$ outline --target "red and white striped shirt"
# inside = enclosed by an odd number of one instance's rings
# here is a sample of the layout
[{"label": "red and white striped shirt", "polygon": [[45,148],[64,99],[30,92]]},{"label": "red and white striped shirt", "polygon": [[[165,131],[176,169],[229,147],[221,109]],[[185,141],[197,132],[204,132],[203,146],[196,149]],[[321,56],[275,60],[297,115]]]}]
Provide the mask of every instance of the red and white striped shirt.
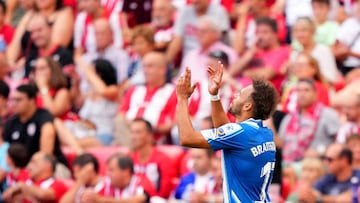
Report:
[{"label": "red and white striped shirt", "polygon": [[[51,189],[54,191],[55,195],[55,200],[43,201],[40,202],[45,203],[52,203],[59,202],[59,201],[61,198],[66,192],[68,188],[66,187],[64,183],[51,177],[50,178],[34,182],[32,181],[30,181],[26,184],[31,185],[33,185],[45,190],[46,189]],[[25,200],[24,203],[39,203],[39,201],[29,201]]]},{"label": "red and white striped shirt", "polygon": [[150,190],[149,192],[149,183],[147,183],[140,178],[140,177],[133,175],[131,178],[130,182],[126,187],[122,189],[112,186],[110,178],[105,178],[104,181],[104,186],[102,190],[98,193],[102,196],[112,197],[118,199],[126,199],[130,198],[147,193],[148,195],[152,195],[154,193]]},{"label": "red and white striped shirt", "polygon": [[112,12],[119,13],[121,12],[123,4],[123,0],[101,0],[101,5],[106,9],[112,13]]}]

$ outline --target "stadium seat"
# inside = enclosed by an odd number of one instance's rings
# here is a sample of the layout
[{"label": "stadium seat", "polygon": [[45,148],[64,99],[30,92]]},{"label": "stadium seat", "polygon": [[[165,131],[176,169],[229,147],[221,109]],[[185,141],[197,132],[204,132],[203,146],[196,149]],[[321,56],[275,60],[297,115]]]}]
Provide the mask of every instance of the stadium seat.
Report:
[{"label": "stadium seat", "polygon": [[175,145],[159,145],[155,147],[161,152],[169,157],[172,162],[174,169],[176,169],[176,176],[179,176],[179,168],[182,159],[185,154],[185,151],[183,147]]},{"label": "stadium seat", "polygon": [[98,159],[99,165],[99,172],[101,175],[105,175],[106,173],[106,163],[109,157],[114,154],[117,153],[129,154],[130,150],[129,149],[125,147],[115,146],[109,146],[105,147],[102,147],[90,148],[85,151],[92,154]]}]

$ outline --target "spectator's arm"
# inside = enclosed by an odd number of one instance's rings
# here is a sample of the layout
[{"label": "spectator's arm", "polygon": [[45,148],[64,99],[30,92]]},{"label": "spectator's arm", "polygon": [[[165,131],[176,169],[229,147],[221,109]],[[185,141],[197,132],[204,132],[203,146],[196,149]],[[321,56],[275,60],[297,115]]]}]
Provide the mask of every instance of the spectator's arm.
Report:
[{"label": "spectator's arm", "polygon": [[138,195],[133,197],[124,199],[117,199],[110,197],[106,197],[98,196],[96,199],[95,203],[142,203],[146,202],[147,198],[146,195]]},{"label": "spectator's arm", "polygon": [[44,108],[48,110],[53,116],[58,117],[62,115],[67,111],[70,109],[71,105],[70,98],[70,94],[68,90],[64,88],[58,90],[54,98],[49,94],[41,94],[44,104]]},{"label": "spectator's arm", "polygon": [[233,40],[232,46],[234,49],[238,54],[242,54],[245,51],[246,47],[245,41],[246,25],[246,18],[248,14],[248,10],[249,10],[247,3],[244,2],[238,5],[237,6],[236,11],[237,15],[236,30],[234,41]]},{"label": "spectator's arm", "polygon": [[360,53],[357,53],[350,50],[349,55],[350,56],[358,58],[360,58]]},{"label": "spectator's arm", "polygon": [[166,53],[167,61],[170,62],[174,61],[175,58],[180,51],[183,43],[183,38],[180,36],[175,36],[169,45],[169,46]]},{"label": "spectator's arm", "polygon": [[56,134],[55,129],[53,123],[49,122],[45,122],[47,123],[44,123],[41,129],[40,142],[40,151],[49,154],[53,154],[54,150],[55,140]]},{"label": "spectator's arm", "polygon": [[276,74],[275,70],[273,68],[269,67],[258,67],[260,68],[248,69],[243,72],[243,76],[245,76],[251,78],[258,78],[256,77],[264,78],[268,80],[272,79]]},{"label": "spectator's arm", "polygon": [[21,188],[22,194],[23,192],[26,197],[31,197],[29,198],[38,200],[42,201],[45,201],[56,200],[56,195],[54,190],[52,189],[43,189],[39,187],[32,185],[30,185],[22,184]]},{"label": "spectator's arm", "polygon": [[239,60],[229,67],[228,73],[232,76],[236,75],[243,72],[247,65],[250,63],[254,56],[257,50],[256,46],[254,44],[254,46],[245,52],[239,59]]},{"label": "spectator's arm", "polygon": [[30,11],[23,16],[18,25],[14,34],[12,41],[7,48],[6,53],[6,57],[10,66],[10,67],[13,71],[15,69],[15,65],[20,55],[21,51],[21,39],[26,29],[26,26],[34,12]]},{"label": "spectator's arm", "polygon": [[117,100],[119,91],[116,85],[111,85],[107,86],[95,72],[94,69],[94,67],[90,66],[83,61],[83,59],[79,58],[81,59],[77,60],[77,64],[84,73],[89,82],[92,86],[95,92],[110,100]]},{"label": "spectator's arm", "polygon": [[285,9],[286,0],[276,0],[276,1],[271,8],[271,11],[275,13],[282,13],[280,14],[284,13]]},{"label": "spectator's arm", "polygon": [[52,27],[52,42],[56,44],[60,45],[67,48],[71,41],[73,33],[74,17],[71,8],[63,8],[58,14],[55,21],[53,26]]},{"label": "spectator's arm", "polygon": [[7,0],[5,1],[6,5],[6,12],[5,16],[4,23],[5,24],[11,25],[12,23],[14,13],[19,3],[19,0]]},{"label": "spectator's arm", "polygon": [[76,181],[74,185],[63,195],[59,202],[60,203],[66,203],[75,202],[76,195],[81,187],[82,187],[82,183],[81,183],[77,181]]}]

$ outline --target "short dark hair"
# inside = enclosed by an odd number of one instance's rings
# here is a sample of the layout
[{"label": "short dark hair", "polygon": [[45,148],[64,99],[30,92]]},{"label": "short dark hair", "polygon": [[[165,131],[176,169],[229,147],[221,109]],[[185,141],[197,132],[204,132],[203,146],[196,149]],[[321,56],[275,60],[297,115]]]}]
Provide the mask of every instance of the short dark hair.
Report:
[{"label": "short dark hair", "polygon": [[258,18],[256,21],[256,25],[258,26],[261,25],[265,25],[270,27],[272,31],[276,33],[277,31],[278,33],[278,27],[277,23],[274,19],[267,17],[260,17],[262,18]]},{"label": "short dark hair", "polygon": [[0,1],[0,7],[1,7],[4,14],[6,13],[7,9],[6,5],[4,1]]},{"label": "short dark hair", "polygon": [[133,122],[137,122],[144,123],[146,127],[147,132],[151,133],[153,132],[153,128],[150,122],[146,120],[143,118],[135,118],[133,121]]},{"label": "short dark hair", "polygon": [[352,133],[354,134],[349,134],[351,135],[347,137],[346,142],[347,144],[352,141],[357,140],[359,140],[360,142],[360,134],[356,133]]},{"label": "short dark hair", "polygon": [[37,89],[35,85],[29,84],[23,84],[19,86],[15,89],[19,92],[26,94],[26,96],[30,99],[34,99],[36,97],[37,93]]},{"label": "short dark hair", "polygon": [[25,168],[28,163],[30,158],[29,155],[27,148],[22,144],[18,143],[14,143],[10,145],[7,151],[9,157],[17,168]]},{"label": "short dark hair", "polygon": [[127,155],[121,154],[122,153],[117,153],[112,155],[111,155],[107,162],[109,162],[108,163],[114,159],[116,160],[117,164],[118,167],[122,170],[124,170],[128,169],[132,175],[134,172],[134,164],[131,158]]},{"label": "short dark hair", "polygon": [[304,78],[300,78],[302,79],[299,79],[297,83],[299,84],[300,83],[305,83],[309,84],[312,88],[312,89],[316,91],[316,87],[314,79]]},{"label": "short dark hair", "polygon": [[1,96],[7,99],[9,95],[10,91],[10,89],[8,85],[2,80],[0,80],[0,96]]},{"label": "short dark hair", "polygon": [[219,50],[211,52],[209,54],[210,59],[211,58],[213,58],[220,61],[224,66],[228,66],[229,64],[229,58],[227,54],[223,51]]},{"label": "short dark hair", "polygon": [[353,157],[352,152],[351,150],[347,148],[344,148],[340,151],[339,158],[346,158],[349,164],[351,165],[352,163],[352,159]]},{"label": "short dark hair", "polygon": [[99,171],[99,164],[97,159],[94,155],[87,153],[80,155],[75,158],[72,165],[74,166],[78,165],[77,166],[83,167],[88,164],[90,163],[93,164],[95,172],[98,173]]},{"label": "short dark hair", "polygon": [[253,87],[254,91],[252,92],[250,96],[252,100],[254,105],[253,110],[253,118],[256,119],[265,120],[270,117],[275,110],[277,102],[277,93],[273,85],[268,82],[266,82],[263,80],[254,80],[253,83]]},{"label": "short dark hair", "polygon": [[316,3],[314,2],[318,3],[322,3],[330,6],[330,0],[312,0],[311,3]]},{"label": "short dark hair", "polygon": [[45,161],[49,162],[51,164],[52,172],[55,172],[57,163],[57,160],[55,156],[50,154],[44,154],[44,157],[43,157]]},{"label": "short dark hair", "polygon": [[116,85],[117,83],[117,76],[116,71],[113,65],[108,60],[104,59],[96,59],[93,63],[95,67],[95,70],[96,72],[105,84],[109,86],[110,85]]}]

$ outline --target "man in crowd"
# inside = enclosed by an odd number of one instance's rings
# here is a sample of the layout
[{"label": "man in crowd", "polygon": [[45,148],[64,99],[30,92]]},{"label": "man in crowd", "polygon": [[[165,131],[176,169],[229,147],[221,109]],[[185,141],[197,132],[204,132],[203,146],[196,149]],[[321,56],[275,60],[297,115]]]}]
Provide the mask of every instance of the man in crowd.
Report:
[{"label": "man in crowd", "polygon": [[3,194],[3,198],[7,201],[12,202],[17,202],[14,200],[18,200],[18,198],[23,199],[26,201],[35,202],[58,202],[64,193],[66,192],[67,188],[62,182],[54,178],[54,174],[56,166],[56,159],[51,155],[41,152],[36,152],[32,157],[27,167],[30,173],[31,181],[27,182],[28,183],[21,182],[10,188]]}]

